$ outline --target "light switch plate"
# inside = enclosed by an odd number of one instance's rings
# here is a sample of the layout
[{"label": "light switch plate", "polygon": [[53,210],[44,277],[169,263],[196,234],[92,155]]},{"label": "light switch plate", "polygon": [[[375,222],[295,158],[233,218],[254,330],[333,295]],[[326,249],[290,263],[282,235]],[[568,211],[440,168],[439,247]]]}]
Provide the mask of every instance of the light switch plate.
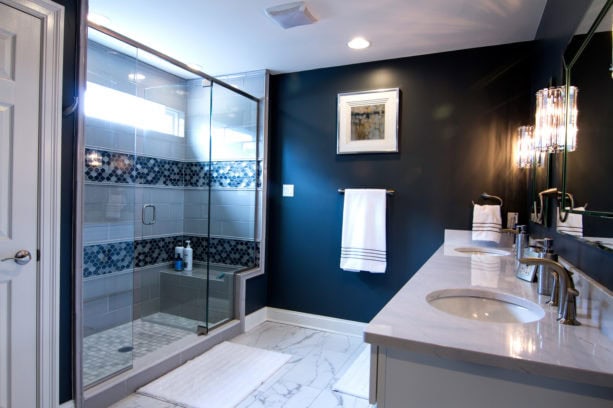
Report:
[{"label": "light switch plate", "polygon": [[285,197],[294,197],[294,185],[292,184],[284,184],[283,187],[282,192],[282,196]]}]

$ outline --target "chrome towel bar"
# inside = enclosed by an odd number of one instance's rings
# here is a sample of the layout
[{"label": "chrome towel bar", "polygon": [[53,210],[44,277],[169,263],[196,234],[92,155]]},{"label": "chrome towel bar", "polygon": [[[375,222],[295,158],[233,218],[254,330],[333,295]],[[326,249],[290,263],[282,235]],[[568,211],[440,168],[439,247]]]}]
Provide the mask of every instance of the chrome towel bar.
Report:
[{"label": "chrome towel bar", "polygon": [[[395,190],[391,189],[386,189],[386,193],[389,195],[391,195],[395,194]],[[338,189],[338,192],[342,194],[346,193],[345,192],[345,189]]]}]

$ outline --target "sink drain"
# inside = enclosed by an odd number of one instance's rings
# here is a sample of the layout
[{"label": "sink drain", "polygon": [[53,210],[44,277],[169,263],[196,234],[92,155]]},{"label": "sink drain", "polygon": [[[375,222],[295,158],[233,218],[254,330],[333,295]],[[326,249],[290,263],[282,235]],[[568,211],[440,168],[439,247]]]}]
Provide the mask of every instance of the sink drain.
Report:
[{"label": "sink drain", "polygon": [[117,351],[121,353],[131,352],[133,349],[133,347],[131,346],[126,346],[119,348]]}]

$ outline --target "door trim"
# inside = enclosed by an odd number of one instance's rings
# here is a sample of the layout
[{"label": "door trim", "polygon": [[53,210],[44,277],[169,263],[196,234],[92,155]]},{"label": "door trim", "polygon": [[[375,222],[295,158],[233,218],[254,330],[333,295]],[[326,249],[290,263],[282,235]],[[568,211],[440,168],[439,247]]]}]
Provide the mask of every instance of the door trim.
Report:
[{"label": "door trim", "polygon": [[60,221],[61,143],[61,125],[64,12],[64,7],[48,0],[0,0],[1,2],[40,19],[42,24],[40,116],[39,143],[39,171],[38,248],[40,249],[38,303],[38,390],[39,407],[43,408],[59,406],[59,337]]}]

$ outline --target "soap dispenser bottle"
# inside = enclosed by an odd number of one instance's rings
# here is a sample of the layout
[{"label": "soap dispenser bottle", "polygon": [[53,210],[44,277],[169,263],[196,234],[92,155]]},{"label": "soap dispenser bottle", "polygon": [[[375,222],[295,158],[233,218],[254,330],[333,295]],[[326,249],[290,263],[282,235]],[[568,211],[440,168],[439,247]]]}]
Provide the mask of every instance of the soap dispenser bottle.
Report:
[{"label": "soap dispenser bottle", "polygon": [[184,249],[184,256],[183,256],[185,264],[185,270],[187,271],[191,271],[193,267],[193,250],[190,245],[190,240],[186,240],[186,246]]},{"label": "soap dispenser bottle", "polygon": [[516,255],[516,259],[522,259],[524,250],[529,247],[529,242],[527,230],[527,225],[518,225],[517,228],[516,245],[515,243]]},{"label": "soap dispenser bottle", "polygon": [[[538,294],[545,295],[551,295],[553,287],[553,275],[550,270],[548,266],[543,265],[539,265],[537,270],[538,290]],[[557,262],[558,258],[557,254],[554,253],[553,248],[553,239],[549,238],[543,238],[543,252],[541,252],[539,257]]]}]

